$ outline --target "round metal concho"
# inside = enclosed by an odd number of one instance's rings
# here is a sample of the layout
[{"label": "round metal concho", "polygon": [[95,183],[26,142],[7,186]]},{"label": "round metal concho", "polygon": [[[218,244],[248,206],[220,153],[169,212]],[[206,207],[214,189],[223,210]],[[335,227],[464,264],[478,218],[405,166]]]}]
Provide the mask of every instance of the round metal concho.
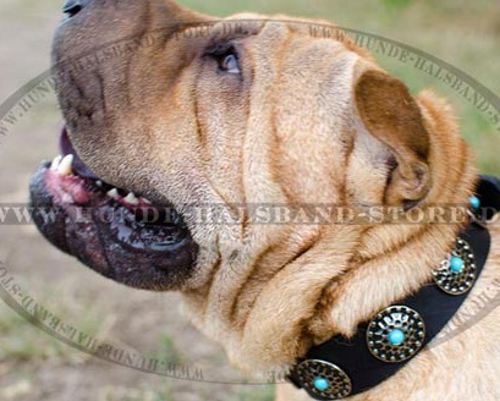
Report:
[{"label": "round metal concho", "polygon": [[[373,356],[382,361],[395,363],[404,361],[410,358],[418,352],[422,346],[425,336],[425,325],[423,320],[419,313],[409,307],[401,305],[396,305],[387,308],[380,312],[368,325],[366,337],[368,349]],[[404,339],[396,345],[391,343],[389,334],[395,330],[401,330],[404,334]]]},{"label": "round metal concho", "polygon": [[[476,277],[476,267],[473,254],[469,244],[464,239],[458,239],[455,248],[445,260],[441,263],[440,267],[433,272],[435,284],[444,292],[451,295],[461,295],[469,291],[474,284]],[[464,266],[460,272],[453,272],[450,266],[451,257],[458,257],[462,259]]]},{"label": "round metal concho", "polygon": [[[325,361],[314,359],[309,359],[302,362],[297,366],[296,371],[297,376],[305,390],[314,398],[322,400],[337,400],[346,397],[352,393],[352,385],[351,380],[347,374],[340,368],[334,364]],[[322,391],[316,388],[314,384],[318,377],[328,380],[328,387]]]}]

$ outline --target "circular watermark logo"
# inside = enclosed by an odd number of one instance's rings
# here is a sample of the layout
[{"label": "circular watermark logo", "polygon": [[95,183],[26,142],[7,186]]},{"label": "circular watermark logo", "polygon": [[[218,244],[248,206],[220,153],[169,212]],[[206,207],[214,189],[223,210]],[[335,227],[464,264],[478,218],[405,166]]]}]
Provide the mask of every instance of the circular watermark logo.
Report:
[{"label": "circular watermark logo", "polygon": [[[253,20],[221,21],[216,20],[177,26],[169,39],[179,41],[228,35],[249,35],[248,25],[270,22],[301,25],[311,38],[323,38],[344,41],[347,36],[359,46],[368,50],[377,57],[391,59],[418,73],[426,74],[447,87],[462,98],[484,118],[496,131],[500,131],[500,100],[496,95],[469,75],[439,58],[408,45],[381,36],[352,29],[308,22],[281,20]],[[32,324],[63,343],[78,350],[104,360],[140,371],[179,379],[217,383],[250,384],[264,384],[284,382],[287,372],[279,370],[264,372],[252,379],[231,379],[191,362],[182,363],[168,358],[163,359],[113,341],[98,338],[66,321],[41,303],[22,286],[6,263],[0,262],[0,295],[7,305]],[[295,224],[299,225],[334,224],[457,224],[467,218],[467,205],[434,205],[402,222],[398,209],[391,212],[378,205],[347,209],[341,206],[320,204],[308,205],[245,204],[241,205],[191,205],[183,209],[199,224],[240,225],[243,218],[252,224]],[[10,134],[15,126],[25,120],[39,103],[53,97],[56,92],[55,68],[41,74],[19,89],[0,106],[0,140]],[[78,56],[61,61],[70,75],[90,71],[114,60],[126,60],[139,51],[158,45],[159,41],[165,40],[164,28],[134,37],[127,37],[98,47]],[[471,296],[470,302],[455,316],[445,330],[437,337],[432,346],[443,344],[480,321],[500,304],[500,282],[492,281],[482,293]],[[28,204],[10,204],[0,205],[0,225],[31,225],[34,207]],[[37,212],[48,221],[57,221],[57,213],[51,208],[45,210],[38,208]],[[83,222],[94,209],[78,208],[79,218]],[[102,221],[115,221],[128,217],[103,214]],[[155,214],[154,219],[164,218],[169,212]],[[143,213],[143,218],[151,218],[151,214]]]}]

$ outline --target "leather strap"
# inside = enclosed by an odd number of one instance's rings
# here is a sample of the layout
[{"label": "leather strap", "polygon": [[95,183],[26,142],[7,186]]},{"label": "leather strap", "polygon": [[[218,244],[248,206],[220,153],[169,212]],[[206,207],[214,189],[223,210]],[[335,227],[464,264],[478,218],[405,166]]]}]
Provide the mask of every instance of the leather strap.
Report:
[{"label": "leather strap", "polygon": [[[305,356],[298,363],[308,360],[318,360],[330,363],[339,367],[347,374],[351,381],[352,387],[351,396],[371,389],[393,375],[407,364],[411,358],[402,362],[394,362],[388,363],[374,357],[368,350],[366,335],[369,322],[360,324],[354,337],[349,339],[339,335],[334,337],[319,345],[312,347]],[[429,283],[413,295],[397,302],[398,305],[405,305],[419,312],[425,323],[426,331],[421,350],[444,328],[466,299],[469,292],[462,295],[450,295],[446,293],[433,283]],[[474,255],[478,278],[487,260],[491,241],[489,232],[483,224],[472,222],[460,235],[470,246]],[[477,190],[477,195],[487,218],[491,219],[495,213],[500,210],[500,180],[493,177],[481,177]],[[296,365],[289,375],[289,380],[299,388],[305,387],[297,373]],[[325,399],[320,397],[314,397],[318,399]]]}]

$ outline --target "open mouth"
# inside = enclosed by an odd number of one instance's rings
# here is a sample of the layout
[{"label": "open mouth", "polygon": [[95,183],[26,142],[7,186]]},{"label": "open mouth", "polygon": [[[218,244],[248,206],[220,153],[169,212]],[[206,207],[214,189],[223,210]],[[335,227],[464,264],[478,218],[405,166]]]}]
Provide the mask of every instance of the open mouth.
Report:
[{"label": "open mouth", "polygon": [[105,182],[95,175],[81,159],[73,147],[66,129],[62,129],[60,140],[60,154],[51,162],[43,162],[33,177],[30,186],[33,219],[41,232],[50,242],[61,250],[75,257],[104,276],[133,287],[159,291],[179,288],[192,273],[198,249],[180,215],[169,205],[153,205],[146,198]]}]

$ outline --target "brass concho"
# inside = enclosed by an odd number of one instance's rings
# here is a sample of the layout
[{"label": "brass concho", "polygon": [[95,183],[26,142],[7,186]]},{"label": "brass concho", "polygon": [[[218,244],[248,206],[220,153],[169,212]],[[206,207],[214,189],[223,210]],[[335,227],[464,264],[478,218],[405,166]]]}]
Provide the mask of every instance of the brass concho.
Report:
[{"label": "brass concho", "polygon": [[337,400],[346,397],[352,393],[352,385],[351,380],[347,374],[340,368],[334,364],[325,361],[314,359],[309,359],[300,363],[296,368],[295,372],[302,386],[309,394],[313,398],[326,401]]},{"label": "brass concho", "polygon": [[[476,277],[476,267],[473,253],[468,243],[462,239],[458,239],[455,248],[445,260],[441,263],[440,267],[433,272],[435,284],[444,292],[451,295],[461,295],[469,291],[474,284]],[[453,262],[457,262],[458,259],[463,263],[461,269],[454,269]]]},{"label": "brass concho", "polygon": [[370,352],[373,356],[382,361],[395,363],[404,361],[410,358],[418,352],[423,344],[425,336],[425,325],[423,320],[419,313],[409,307],[401,305],[395,305],[382,310],[368,325],[366,336],[367,345]]}]

